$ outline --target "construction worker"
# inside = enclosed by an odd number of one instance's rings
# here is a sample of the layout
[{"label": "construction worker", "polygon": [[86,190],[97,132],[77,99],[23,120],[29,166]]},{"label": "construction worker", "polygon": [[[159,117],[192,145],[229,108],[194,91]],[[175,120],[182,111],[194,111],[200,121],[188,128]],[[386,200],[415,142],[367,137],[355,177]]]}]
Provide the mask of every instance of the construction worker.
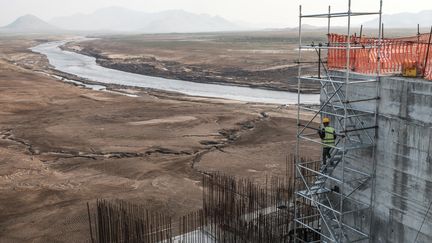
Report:
[{"label": "construction worker", "polygon": [[323,119],[323,126],[318,132],[319,135],[323,144],[322,159],[323,164],[326,165],[327,159],[328,158],[330,158],[330,154],[331,148],[335,146],[336,136],[337,136],[334,128],[329,125],[330,123],[330,119],[326,117],[324,118]]}]

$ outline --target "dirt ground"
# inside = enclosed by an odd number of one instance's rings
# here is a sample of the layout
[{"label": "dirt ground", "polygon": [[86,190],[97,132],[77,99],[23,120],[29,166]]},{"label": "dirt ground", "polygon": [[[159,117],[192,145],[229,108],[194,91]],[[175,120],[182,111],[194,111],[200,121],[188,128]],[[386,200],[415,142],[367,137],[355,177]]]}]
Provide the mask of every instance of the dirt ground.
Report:
[{"label": "dirt ground", "polygon": [[[296,91],[298,67],[295,61],[298,59],[298,33],[281,31],[263,31],[257,32],[208,33],[202,34],[174,34],[115,36],[100,36],[99,39],[86,42],[70,43],[64,47],[67,49],[96,57],[99,64],[106,67],[136,73],[197,82],[214,83],[224,83],[234,85],[265,88],[267,89]],[[319,89],[319,84],[310,82],[304,85],[301,92],[310,93],[317,93]],[[303,60],[317,61],[317,54],[313,52],[306,52]],[[304,64],[304,71],[316,72],[314,64]],[[311,32],[307,36],[317,34]]]},{"label": "dirt ground", "polygon": [[94,203],[96,199],[121,199],[145,205],[148,209],[175,217],[200,208],[202,201],[202,192],[200,181],[204,172],[219,171],[235,176],[253,178],[259,182],[272,175],[286,176],[286,157],[293,151],[296,131],[295,107],[280,107],[272,105],[253,104],[224,100],[190,97],[138,90],[121,90],[135,94],[139,97],[132,97],[110,92],[93,91],[64,83],[37,71],[49,69],[45,58],[25,49],[43,40],[16,37],[13,41],[9,38],[0,38],[0,181],[0,242],[88,242],[88,228],[86,202]]}]

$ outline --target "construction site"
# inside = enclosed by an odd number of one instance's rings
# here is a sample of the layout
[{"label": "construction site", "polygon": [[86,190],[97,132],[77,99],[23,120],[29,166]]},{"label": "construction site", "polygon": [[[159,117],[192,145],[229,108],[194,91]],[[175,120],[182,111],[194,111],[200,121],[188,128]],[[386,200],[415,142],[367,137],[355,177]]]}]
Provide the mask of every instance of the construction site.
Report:
[{"label": "construction site", "polygon": [[[297,100],[295,105],[274,107],[256,102],[245,103],[154,92],[143,89],[129,90],[122,85],[114,86],[107,97],[90,91],[83,93],[74,87],[70,89],[76,96],[61,91],[66,85],[57,83],[53,89],[60,91],[54,95],[35,93],[35,84],[48,89],[52,84],[48,82],[33,84],[23,91],[13,87],[19,98],[4,95],[2,99],[19,102],[30,94],[41,99],[38,110],[26,117],[27,102],[8,106],[0,114],[5,116],[0,133],[3,154],[33,164],[28,174],[36,177],[11,186],[19,174],[0,175],[1,188],[13,191],[17,204],[26,210],[5,215],[1,225],[14,225],[0,232],[0,242],[26,242],[19,238],[20,228],[30,219],[25,215],[31,211],[39,212],[31,218],[32,224],[42,215],[50,215],[49,211],[36,211],[43,206],[25,207],[24,200],[41,201],[42,195],[27,191],[37,187],[30,182],[56,177],[57,187],[73,189],[72,196],[53,187],[48,188],[56,194],[45,200],[54,202],[59,220],[46,219],[56,232],[43,233],[35,224],[30,231],[41,233],[34,242],[149,243],[284,242],[289,243],[314,242],[339,243],[358,242],[425,243],[432,242],[432,80],[432,25],[429,33],[420,33],[420,26],[414,36],[386,37],[383,20],[383,1],[379,0],[379,8],[368,12],[355,12],[350,0],[346,0],[346,12],[333,12],[331,5],[325,13],[311,13],[299,6],[297,74]],[[304,36],[304,28],[311,19],[327,24],[316,40]],[[23,71],[2,60],[5,81],[12,76],[5,71],[19,72],[22,85],[35,69]],[[377,20],[373,31],[352,26],[353,19],[373,15]],[[315,85],[319,88],[319,105],[305,101],[304,93]],[[62,81],[78,77],[54,69],[50,75],[59,75]],[[334,26],[333,19],[345,19],[346,27]],[[58,135],[68,130],[68,137],[82,139],[72,142]],[[143,95],[139,103],[130,102],[131,95]],[[116,126],[125,123],[132,127],[127,133]],[[33,134],[32,119],[42,127]],[[67,49],[79,49],[79,44],[73,42]],[[172,117],[162,119],[160,113],[172,113]],[[49,111],[54,114],[52,120],[44,117]],[[51,134],[43,139],[38,137],[46,131]],[[75,118],[70,111],[83,112]],[[11,200],[2,210],[14,206]],[[66,112],[58,107],[68,103]],[[12,151],[19,150],[23,155],[13,155]],[[84,170],[76,172],[81,166],[90,166]],[[50,65],[45,59],[41,59],[44,66]],[[85,185],[90,177],[94,184]],[[3,161],[0,168],[9,169]],[[102,112],[92,114],[93,108]],[[44,110],[51,103],[55,107]],[[109,141],[123,141],[114,145]],[[141,129],[142,125],[154,127]]]},{"label": "construction site", "polygon": [[[345,13],[331,13],[331,7],[327,14],[303,15],[300,7],[300,24],[306,18],[323,18],[328,20],[328,43],[316,45],[303,45],[300,32],[300,49],[313,49],[317,51],[321,70],[317,76],[303,77],[301,67],[299,71],[299,88],[302,81],[310,79],[319,80],[321,84],[321,106],[317,109],[299,106],[299,115],[302,110],[315,112],[315,117],[305,124],[299,123],[297,150],[297,156],[301,155],[304,143],[316,143],[324,147],[331,146],[329,158],[318,158],[308,161],[302,161],[298,156],[296,162],[295,209],[295,229],[306,229],[315,233],[317,237],[306,242],[431,242],[431,226],[429,212],[432,202],[429,196],[430,184],[429,178],[431,115],[431,89],[432,67],[429,54],[432,33],[402,38],[391,39],[383,37],[382,8],[382,0],[378,10],[370,12],[356,12],[351,9],[351,0]],[[360,29],[360,34],[354,33],[350,26],[351,18],[364,15],[378,15],[378,33],[376,37],[365,37]],[[330,119],[336,131],[336,142],[330,145],[315,139],[317,127],[313,125],[316,120],[321,124],[323,118]],[[346,17],[348,22],[347,35],[331,34],[331,17]],[[324,66],[321,56],[321,51],[326,51],[327,57]],[[304,207],[311,207],[315,209],[306,213],[300,210]],[[299,242],[305,241],[300,237],[296,237]]]},{"label": "construction site", "polygon": [[[294,168],[283,179],[271,180],[262,186],[217,174],[206,174],[203,179],[203,209],[182,219],[174,226],[172,220],[159,216],[149,219],[148,212],[141,217],[125,203],[98,201],[96,221],[97,242],[424,242],[432,242],[432,222],[429,212],[432,205],[431,187],[432,113],[432,73],[431,32],[410,37],[384,38],[382,18],[382,0],[378,10],[371,12],[357,12],[351,9],[351,1],[347,1],[348,7],[346,12],[331,12],[319,14],[303,14],[300,6],[299,31],[298,110],[297,121],[298,125],[296,151],[290,162]],[[318,18],[328,22],[326,43],[302,42],[302,25],[309,18]],[[367,36],[354,32],[350,24],[352,17],[374,15],[378,16],[376,36]],[[317,136],[324,118],[335,130],[335,141],[332,145],[328,156],[308,153],[313,145],[319,148],[328,146]],[[303,82],[320,82],[320,106],[302,105],[301,94]],[[302,62],[302,52],[312,50],[317,53],[315,74],[310,75],[310,65],[303,74],[302,64],[310,61]],[[333,18],[347,18],[346,34],[334,34],[330,23]],[[304,113],[313,114],[309,119],[302,118]]]}]

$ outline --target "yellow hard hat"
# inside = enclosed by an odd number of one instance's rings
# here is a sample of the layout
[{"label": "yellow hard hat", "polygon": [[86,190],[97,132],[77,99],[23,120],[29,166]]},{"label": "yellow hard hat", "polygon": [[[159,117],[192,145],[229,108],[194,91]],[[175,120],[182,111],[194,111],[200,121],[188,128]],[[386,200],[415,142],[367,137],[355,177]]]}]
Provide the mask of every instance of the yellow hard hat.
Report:
[{"label": "yellow hard hat", "polygon": [[324,118],[323,119],[323,123],[330,123],[330,119],[326,117]]}]

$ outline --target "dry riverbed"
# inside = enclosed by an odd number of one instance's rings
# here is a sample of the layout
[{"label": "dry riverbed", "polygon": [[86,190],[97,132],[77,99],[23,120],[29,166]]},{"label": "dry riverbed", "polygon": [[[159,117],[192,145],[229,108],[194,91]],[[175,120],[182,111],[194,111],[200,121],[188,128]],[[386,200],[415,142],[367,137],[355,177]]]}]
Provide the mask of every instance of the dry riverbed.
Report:
[{"label": "dry riverbed", "polygon": [[[60,81],[46,74],[59,74],[50,70],[46,58],[25,49],[42,41],[26,38],[12,40],[1,38],[0,43],[0,154],[0,242],[88,242],[86,202],[94,202],[97,198],[120,199],[142,204],[152,211],[161,211],[175,217],[200,208],[202,192],[200,181],[204,172],[219,171],[240,177],[250,177],[261,183],[269,175],[285,176],[286,171],[286,156],[292,152],[295,141],[296,124],[294,107],[280,107],[273,105],[254,104],[218,99],[200,98],[160,92],[119,87],[111,87],[114,92],[94,91]],[[134,94],[133,98],[124,94]]]}]

